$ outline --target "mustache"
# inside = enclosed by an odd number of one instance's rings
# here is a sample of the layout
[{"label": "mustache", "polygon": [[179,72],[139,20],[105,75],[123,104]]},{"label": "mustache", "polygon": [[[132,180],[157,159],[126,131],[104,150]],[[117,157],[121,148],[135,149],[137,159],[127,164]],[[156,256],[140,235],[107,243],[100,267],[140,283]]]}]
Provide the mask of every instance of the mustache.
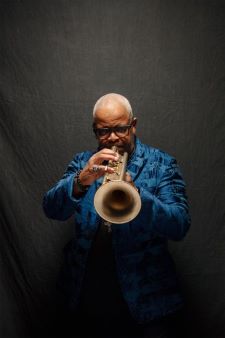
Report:
[{"label": "mustache", "polygon": [[118,143],[113,143],[109,142],[111,143],[100,144],[99,147],[99,149],[107,148],[111,149],[114,145],[115,146],[119,148],[124,148],[124,145],[122,145]]},{"label": "mustache", "polygon": [[118,143],[108,143],[104,144],[99,144],[98,150],[100,150],[104,148],[112,149],[113,146],[116,146],[118,150],[118,152],[122,155],[125,153],[123,152],[128,152],[129,154],[129,147],[126,145],[122,144],[122,145]]}]

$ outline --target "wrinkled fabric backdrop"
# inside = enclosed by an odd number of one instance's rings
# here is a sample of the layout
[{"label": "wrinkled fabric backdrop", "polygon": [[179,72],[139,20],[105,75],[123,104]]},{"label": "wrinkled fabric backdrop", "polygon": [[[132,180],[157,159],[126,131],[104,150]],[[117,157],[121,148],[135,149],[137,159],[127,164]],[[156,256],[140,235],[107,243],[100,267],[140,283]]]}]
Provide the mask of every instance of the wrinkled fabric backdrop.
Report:
[{"label": "wrinkled fabric backdrop", "polygon": [[0,337],[44,336],[57,330],[54,312],[56,302],[55,283],[62,260],[62,249],[73,233],[73,219],[63,222],[48,220],[42,212],[42,199],[44,192],[60,178],[75,153],[88,149],[95,149],[96,142],[91,130],[92,108],[97,98],[108,92],[117,92],[127,96],[138,119],[137,133],[143,142],[166,151],[177,158],[186,181],[192,218],[192,226],[186,238],[181,242],[170,242],[170,248],[177,265],[178,274],[188,307],[195,320],[192,325],[212,337],[225,337],[225,233],[224,210],[225,190],[224,159],[225,143],[224,104],[225,82],[225,1],[143,0],[95,0],[7,1],[1,0],[0,5],[0,72],[0,140],[1,158],[0,181],[1,214],[0,243]]}]

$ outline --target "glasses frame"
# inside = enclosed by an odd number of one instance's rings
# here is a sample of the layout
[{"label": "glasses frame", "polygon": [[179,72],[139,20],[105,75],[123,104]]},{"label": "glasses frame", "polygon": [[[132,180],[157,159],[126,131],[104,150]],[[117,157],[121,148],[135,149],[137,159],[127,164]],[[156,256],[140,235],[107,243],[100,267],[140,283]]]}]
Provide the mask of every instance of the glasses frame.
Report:
[{"label": "glasses frame", "polygon": [[[131,124],[126,125],[122,125],[113,127],[97,128],[93,127],[93,130],[96,136],[97,137],[103,139],[104,139],[108,138],[111,134],[113,132],[118,136],[116,137],[122,138],[120,137],[124,137],[128,135],[129,131],[133,125],[133,121],[132,120]],[[127,128],[127,129],[123,136],[118,135],[116,130],[119,128]],[[99,136],[98,133],[99,130],[103,130],[108,131],[105,136]]]}]

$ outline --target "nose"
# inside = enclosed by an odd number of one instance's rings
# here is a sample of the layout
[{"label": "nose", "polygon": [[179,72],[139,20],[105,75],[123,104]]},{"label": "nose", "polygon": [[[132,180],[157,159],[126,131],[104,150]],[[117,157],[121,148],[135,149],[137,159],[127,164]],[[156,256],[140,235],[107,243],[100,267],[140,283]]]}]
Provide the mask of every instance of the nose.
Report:
[{"label": "nose", "polygon": [[108,140],[113,141],[115,141],[119,139],[119,137],[114,133],[116,132],[112,131],[109,136],[108,139]]}]

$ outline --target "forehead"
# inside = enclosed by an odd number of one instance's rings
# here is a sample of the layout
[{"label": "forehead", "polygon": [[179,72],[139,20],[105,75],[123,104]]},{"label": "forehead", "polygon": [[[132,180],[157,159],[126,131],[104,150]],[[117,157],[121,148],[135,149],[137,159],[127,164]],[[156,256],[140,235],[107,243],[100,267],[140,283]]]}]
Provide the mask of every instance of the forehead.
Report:
[{"label": "forehead", "polygon": [[94,120],[95,124],[102,125],[115,125],[119,123],[124,123],[122,124],[128,123],[129,119],[129,114],[126,109],[122,104],[116,103],[109,103],[106,105],[102,106],[96,111]]}]

